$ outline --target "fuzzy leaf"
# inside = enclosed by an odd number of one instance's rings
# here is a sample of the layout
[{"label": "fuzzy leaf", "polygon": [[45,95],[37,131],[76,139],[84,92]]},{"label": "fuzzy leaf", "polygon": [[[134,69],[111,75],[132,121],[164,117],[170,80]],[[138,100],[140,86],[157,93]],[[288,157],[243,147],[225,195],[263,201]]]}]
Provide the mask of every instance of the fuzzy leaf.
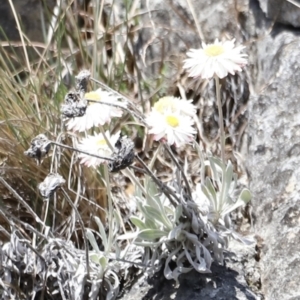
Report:
[{"label": "fuzzy leaf", "polygon": [[124,234],[117,237],[117,240],[126,240],[135,239],[137,237],[138,233],[139,232],[130,232],[125,234]]},{"label": "fuzzy leaf", "polygon": [[164,225],[169,229],[173,228],[172,227],[172,223],[169,220],[165,214],[164,210],[160,211],[150,206],[146,205],[144,207],[146,215],[147,218],[150,219],[157,221],[158,221]]},{"label": "fuzzy leaf", "polygon": [[147,227],[145,223],[139,218],[135,216],[131,216],[133,217],[130,217],[131,222],[139,229],[141,230],[146,229],[147,229]]},{"label": "fuzzy leaf", "polygon": [[89,253],[89,257],[91,261],[97,264],[100,264],[100,257],[99,253]]},{"label": "fuzzy leaf", "polygon": [[183,226],[183,223],[180,223],[180,224],[171,230],[168,235],[168,239],[171,240],[179,240],[179,236],[180,237]]},{"label": "fuzzy leaf", "polygon": [[227,205],[226,208],[222,211],[222,215],[223,217],[227,214],[233,211],[238,208],[238,207],[243,206],[251,200],[251,194],[249,190],[247,189],[243,189],[238,199],[235,203],[231,205]]},{"label": "fuzzy leaf", "polygon": [[176,279],[174,278],[173,273],[169,265],[172,259],[181,249],[181,247],[177,247],[174,251],[169,254],[167,259],[165,263],[164,271],[164,275],[166,279],[170,280],[171,279],[175,279],[178,284],[178,275]]},{"label": "fuzzy leaf", "polygon": [[213,157],[209,157],[210,169],[211,167],[212,173],[212,177],[215,182],[217,182],[218,186],[221,186],[221,183],[219,174],[222,172],[223,168],[223,164],[219,158]]},{"label": "fuzzy leaf", "polygon": [[138,237],[139,239],[149,241],[153,241],[160,238],[168,235],[168,232],[157,229],[146,229],[144,230],[143,230],[138,233]]},{"label": "fuzzy leaf", "polygon": [[103,225],[101,221],[98,217],[95,216],[94,218],[98,226],[99,230],[100,237],[101,237],[104,248],[107,249],[108,243],[107,236]]},{"label": "fuzzy leaf", "polygon": [[227,166],[226,169],[227,170],[223,170],[222,179],[221,199],[221,203],[223,203],[226,201],[230,187],[232,182],[233,172],[233,167],[231,162],[229,161]]},{"label": "fuzzy leaf", "polygon": [[180,204],[176,207],[175,212],[175,218],[174,222],[177,223],[178,223],[180,218],[182,215],[183,210],[182,205],[183,204]]},{"label": "fuzzy leaf", "polygon": [[197,272],[204,273],[210,273],[210,270],[207,268],[206,263],[203,258],[200,263],[199,265],[195,260],[194,262],[189,252],[185,246],[185,249],[184,249],[186,257],[189,262]]},{"label": "fuzzy leaf", "polygon": [[108,262],[107,258],[103,256],[102,257],[101,256],[99,260],[101,267],[102,265],[103,270],[105,270],[107,266]]},{"label": "fuzzy leaf", "polygon": [[149,241],[134,241],[134,244],[138,246],[145,247],[151,247],[162,246],[160,245],[164,242],[162,241],[155,242]]},{"label": "fuzzy leaf", "polygon": [[95,251],[98,253],[100,253],[100,250],[93,234],[91,230],[90,229],[86,229],[86,236],[88,239],[90,243],[94,250]]},{"label": "fuzzy leaf", "polygon": [[246,188],[242,190],[238,200],[241,200],[246,204],[251,201],[252,197],[251,192],[247,189]]},{"label": "fuzzy leaf", "polygon": [[209,177],[205,179],[205,184],[203,185],[202,183],[201,187],[202,191],[207,198],[211,204],[215,212],[217,210],[218,206],[217,195],[213,185]]},{"label": "fuzzy leaf", "polygon": [[148,218],[147,217],[145,221],[146,227],[146,228],[150,228],[157,229],[155,228],[159,227],[157,223],[155,222],[156,221]]}]

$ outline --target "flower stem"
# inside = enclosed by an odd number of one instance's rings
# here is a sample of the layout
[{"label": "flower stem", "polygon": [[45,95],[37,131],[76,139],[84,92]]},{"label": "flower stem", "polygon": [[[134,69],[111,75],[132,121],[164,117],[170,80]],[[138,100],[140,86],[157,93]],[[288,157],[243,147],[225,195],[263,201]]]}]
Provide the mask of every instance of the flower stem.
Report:
[{"label": "flower stem", "polygon": [[183,169],[173,154],[171,150],[169,145],[165,143],[163,144],[165,149],[168,153],[171,158],[175,164],[177,168],[181,173],[186,186],[186,190],[189,197],[191,198],[192,196],[192,194],[190,186],[188,182],[188,180],[185,174]]},{"label": "flower stem", "polygon": [[100,156],[95,154],[91,153],[81,150],[77,149],[73,147],[62,144],[54,141],[50,141],[50,143],[61,147],[64,148],[81,153],[88,155],[92,157],[94,157],[102,159],[109,161],[115,161],[112,158]]},{"label": "flower stem", "polygon": [[225,155],[225,134],[223,120],[222,104],[220,91],[221,85],[220,87],[219,77],[215,76],[216,93],[218,110],[219,118],[220,137],[221,151],[221,155],[222,161],[226,166]]},{"label": "flower stem", "polygon": [[89,263],[89,252],[88,243],[86,235],[86,232],[83,221],[79,212],[77,208],[73,202],[72,201],[65,189],[61,187],[60,189],[61,189],[67,201],[72,208],[74,210],[78,220],[82,231],[82,235],[84,243],[85,248],[86,264],[87,276],[88,280],[90,278]]},{"label": "flower stem", "polygon": [[111,189],[109,175],[108,168],[106,164],[102,167],[104,167],[104,175],[107,193],[108,207],[108,220],[109,226],[108,239],[107,248],[105,249],[105,253],[110,253],[112,249],[113,239],[113,201],[111,193]]}]

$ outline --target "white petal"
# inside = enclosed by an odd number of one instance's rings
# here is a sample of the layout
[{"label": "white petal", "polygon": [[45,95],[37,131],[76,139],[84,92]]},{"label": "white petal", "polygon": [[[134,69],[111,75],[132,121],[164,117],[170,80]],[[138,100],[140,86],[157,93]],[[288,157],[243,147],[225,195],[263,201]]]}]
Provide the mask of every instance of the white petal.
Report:
[{"label": "white petal", "polygon": [[[189,77],[198,77],[206,79],[210,79],[216,74],[220,78],[224,78],[229,73],[233,74],[238,71],[241,71],[241,67],[247,64],[246,54],[240,52],[246,47],[242,46],[234,47],[235,39],[223,42],[219,42],[217,38],[213,44],[208,44],[207,46],[204,42],[202,46],[204,49],[192,49],[187,52],[188,59],[184,60],[183,68],[187,70],[189,74]],[[222,46],[224,51],[218,55],[212,56],[208,55],[204,50],[208,47],[213,46],[211,45]]]}]

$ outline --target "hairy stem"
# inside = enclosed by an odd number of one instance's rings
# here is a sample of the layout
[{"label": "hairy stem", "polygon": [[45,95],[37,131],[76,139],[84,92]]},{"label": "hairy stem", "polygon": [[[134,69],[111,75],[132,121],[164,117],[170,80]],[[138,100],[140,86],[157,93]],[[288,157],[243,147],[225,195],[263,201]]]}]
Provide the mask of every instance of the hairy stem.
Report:
[{"label": "hairy stem", "polygon": [[220,85],[219,77],[215,76],[216,93],[218,110],[219,118],[220,137],[221,151],[221,155],[222,161],[226,166],[225,155],[225,134],[223,120],[222,104],[220,90],[221,86]]}]

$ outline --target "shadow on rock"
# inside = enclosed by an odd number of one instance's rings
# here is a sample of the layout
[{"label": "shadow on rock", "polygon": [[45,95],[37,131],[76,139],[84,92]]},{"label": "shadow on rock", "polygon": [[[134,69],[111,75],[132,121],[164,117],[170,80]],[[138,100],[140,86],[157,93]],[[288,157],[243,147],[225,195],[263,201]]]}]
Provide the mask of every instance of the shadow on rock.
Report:
[{"label": "shadow on rock", "polygon": [[142,279],[137,282],[127,295],[126,295],[121,299],[131,300],[135,299],[150,300],[165,300],[169,299],[184,300],[188,299],[189,300],[209,300],[213,299],[218,300],[226,300],[230,299],[245,300],[257,300],[262,298],[256,296],[249,288],[243,276],[238,272],[228,267],[215,264],[213,264],[211,269],[212,273],[210,274],[201,274],[195,271],[186,274],[182,274],[179,278],[180,284],[178,288],[175,285],[175,281],[165,279],[162,271],[156,274],[148,280]]}]

